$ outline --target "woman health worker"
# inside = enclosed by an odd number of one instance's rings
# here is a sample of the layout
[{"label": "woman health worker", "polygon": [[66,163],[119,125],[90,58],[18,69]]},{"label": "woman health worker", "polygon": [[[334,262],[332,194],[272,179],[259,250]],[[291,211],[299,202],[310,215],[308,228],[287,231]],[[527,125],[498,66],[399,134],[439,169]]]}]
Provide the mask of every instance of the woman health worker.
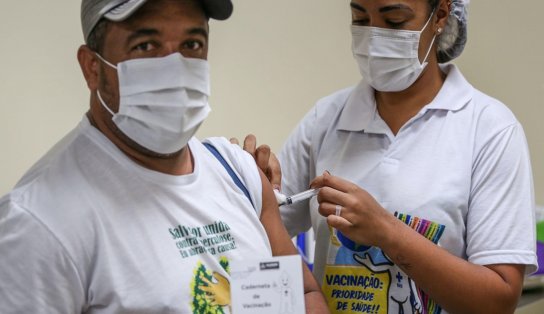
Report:
[{"label": "woman health worker", "polygon": [[356,87],[342,90],[320,100],[290,135],[279,156],[282,173],[282,190],[287,196],[304,190],[311,186],[322,190],[309,201],[282,207],[282,218],[292,236],[313,227],[316,237],[314,273],[321,284],[332,313],[513,313],[520,295],[524,275],[536,270],[533,187],[528,148],[522,127],[506,106],[471,86],[455,65],[446,63],[461,54],[466,41],[467,19],[467,0],[352,0],[352,49],[363,79]]}]

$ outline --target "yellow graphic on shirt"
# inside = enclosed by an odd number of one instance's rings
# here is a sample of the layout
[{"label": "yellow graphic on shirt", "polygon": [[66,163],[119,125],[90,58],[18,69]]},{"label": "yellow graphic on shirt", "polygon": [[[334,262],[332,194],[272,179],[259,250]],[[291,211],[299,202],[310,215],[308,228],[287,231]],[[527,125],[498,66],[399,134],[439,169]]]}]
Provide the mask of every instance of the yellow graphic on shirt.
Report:
[{"label": "yellow graphic on shirt", "polygon": [[[337,230],[332,229],[330,238],[330,242],[322,286],[330,309],[332,313],[420,313],[437,314],[441,313],[441,308],[421,290],[416,285],[404,272],[389,259],[380,248],[358,244]],[[434,243],[438,243],[446,227],[438,223],[411,215],[396,212],[394,215],[413,229]]]},{"label": "yellow graphic on shirt", "polygon": [[[226,277],[215,271],[209,271],[204,264],[198,262],[194,272],[194,278],[191,284],[191,289],[193,298],[192,303],[192,313],[213,314],[226,314],[226,307],[229,307],[231,303],[230,290],[230,283]],[[229,271],[229,263],[226,257],[221,257],[219,261],[222,268],[228,273]]]},{"label": "yellow graphic on shirt", "polygon": [[322,288],[327,300],[331,313],[365,313],[380,314],[388,312],[388,297],[391,278],[389,271],[381,272],[372,272],[367,267],[347,266],[342,266],[326,265]]},{"label": "yellow graphic on shirt", "polygon": [[332,244],[338,247],[342,246],[336,235],[335,230],[335,229],[329,226],[328,225],[330,236],[330,240]]},{"label": "yellow graphic on shirt", "polygon": [[229,306],[231,298],[230,291],[230,283],[227,278],[217,272],[213,272],[213,277],[217,282],[213,282],[204,277],[202,277],[203,282],[207,285],[199,287],[206,292],[205,297],[208,302],[213,305],[224,306]]}]

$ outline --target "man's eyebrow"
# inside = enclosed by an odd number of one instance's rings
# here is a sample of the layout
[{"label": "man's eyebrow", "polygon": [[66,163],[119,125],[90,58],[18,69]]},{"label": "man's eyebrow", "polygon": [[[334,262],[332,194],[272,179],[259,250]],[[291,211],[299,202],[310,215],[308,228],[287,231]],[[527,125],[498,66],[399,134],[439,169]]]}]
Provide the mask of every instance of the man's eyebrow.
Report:
[{"label": "man's eyebrow", "polygon": [[140,37],[155,35],[159,34],[159,31],[155,29],[147,28],[142,28],[144,29],[139,29],[133,32],[128,37],[126,41],[127,45],[128,44],[137,39]]},{"label": "man's eyebrow", "polygon": [[366,13],[366,9],[363,8],[363,7],[356,3],[352,2],[351,1],[350,5],[352,9],[355,9]]},{"label": "man's eyebrow", "polygon": [[187,33],[191,35],[201,35],[207,39],[208,39],[208,31],[203,27],[195,27],[188,30]]},{"label": "man's eyebrow", "polygon": [[[137,39],[141,37],[143,37],[157,35],[160,33],[157,29],[149,28],[143,28],[135,31],[127,37],[126,43],[128,44]],[[208,31],[203,27],[194,27],[187,30],[187,34],[192,35],[200,35],[208,39]]]}]

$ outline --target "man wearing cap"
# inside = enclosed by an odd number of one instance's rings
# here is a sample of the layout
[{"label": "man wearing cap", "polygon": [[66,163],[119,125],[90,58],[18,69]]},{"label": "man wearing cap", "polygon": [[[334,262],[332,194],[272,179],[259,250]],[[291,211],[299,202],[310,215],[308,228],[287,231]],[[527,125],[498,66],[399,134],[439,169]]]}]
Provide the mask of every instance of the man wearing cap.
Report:
[{"label": "man wearing cap", "polygon": [[[0,200],[0,313],[228,313],[230,304],[229,266],[232,261],[297,253],[281,221],[270,184],[256,166],[251,156],[222,138],[208,139],[205,144],[192,137],[209,112],[208,35],[208,18],[227,19],[232,11],[231,0],[82,0],[81,20],[86,44],[80,47],[77,57],[90,92],[90,109],[76,128],[57,144],[27,172],[12,191]],[[304,283],[306,310],[310,313],[328,312],[323,297],[310,272],[304,266]]]}]

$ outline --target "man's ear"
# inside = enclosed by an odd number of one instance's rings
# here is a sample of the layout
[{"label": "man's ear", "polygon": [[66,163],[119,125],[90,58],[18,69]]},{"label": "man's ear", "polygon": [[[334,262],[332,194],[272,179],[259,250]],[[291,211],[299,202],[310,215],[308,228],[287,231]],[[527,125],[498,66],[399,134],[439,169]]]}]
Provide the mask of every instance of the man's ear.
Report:
[{"label": "man's ear", "polygon": [[78,61],[88,87],[92,91],[97,90],[98,86],[99,64],[99,60],[97,57],[95,52],[91,50],[87,45],[83,45],[79,47],[77,54]]}]

